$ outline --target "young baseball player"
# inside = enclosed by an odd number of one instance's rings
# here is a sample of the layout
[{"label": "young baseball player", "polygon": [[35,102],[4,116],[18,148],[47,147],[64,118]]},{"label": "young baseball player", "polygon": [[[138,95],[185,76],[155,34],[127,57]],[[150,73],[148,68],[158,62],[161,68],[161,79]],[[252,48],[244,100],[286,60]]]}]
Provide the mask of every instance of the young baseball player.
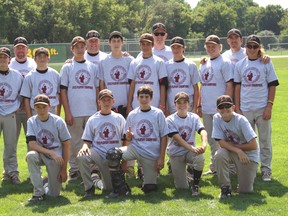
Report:
[{"label": "young baseball player", "polygon": [[[167,39],[168,35],[166,31],[166,27],[163,23],[157,22],[152,27],[152,35],[154,40],[154,44],[152,50],[153,54],[159,57],[165,62],[166,62],[174,57],[173,56],[171,48],[169,46],[165,45],[165,40]],[[142,53],[141,51],[136,58],[141,57]]]},{"label": "young baseball player", "polygon": [[227,198],[231,197],[231,184],[229,170],[229,165],[232,161],[236,166],[238,182],[238,193],[249,193],[253,192],[253,185],[257,170],[259,159],[259,148],[256,139],[256,135],[248,120],[245,117],[234,112],[235,107],[230,96],[226,95],[218,96],[217,103],[217,109],[218,113],[213,116],[213,128],[212,137],[218,141],[221,147],[216,151],[215,160],[218,180],[221,188],[220,198]]},{"label": "young baseball player", "polygon": [[[14,41],[14,46],[13,50],[14,50],[15,57],[12,58],[10,64],[9,63],[9,68],[16,70],[21,73],[21,74],[24,78],[28,73],[31,70],[36,68],[36,64],[34,60],[32,58],[28,57],[28,49],[29,49],[28,45],[28,41],[23,37],[17,37]],[[16,135],[17,139],[17,143],[20,135],[21,127],[23,126],[25,136],[27,132],[27,116],[24,105],[24,101],[22,103],[16,114],[17,130]]]},{"label": "young baseball player", "polygon": [[161,110],[155,107],[151,106],[153,95],[153,89],[149,86],[141,86],[137,92],[137,96],[140,106],[130,112],[127,118],[126,127],[127,130],[126,135],[126,141],[129,142],[128,146],[110,149],[107,153],[106,159],[107,157],[113,184],[113,192],[109,195],[112,196],[125,195],[130,193],[130,189],[125,182],[125,178],[120,166],[121,159],[128,161],[137,159],[143,167],[144,179],[142,190],[147,193],[157,190],[157,177],[158,173],[164,166],[165,154],[167,143],[167,139],[168,129],[164,114]]},{"label": "young baseball player", "polygon": [[172,39],[170,43],[171,48],[173,53],[173,59],[171,59],[167,62],[165,62],[166,67],[168,76],[167,102],[167,108],[168,114],[173,114],[176,110],[174,98],[177,92],[186,92],[189,96],[190,105],[189,106],[189,111],[196,113],[197,111],[197,106],[199,98],[199,92],[198,83],[200,80],[197,67],[195,63],[189,60],[184,56],[185,48],[185,44],[183,38],[177,36]]},{"label": "young baseball player", "polygon": [[[188,94],[184,92],[178,92],[174,98],[175,105],[177,112],[167,117],[167,122],[169,130],[168,136],[172,138],[170,141],[167,149],[174,179],[174,183],[176,188],[181,188],[188,189],[189,187],[185,171],[187,163],[193,164],[193,177],[194,179],[192,189],[192,195],[196,196],[200,194],[199,184],[202,173],[204,166],[204,160],[203,153],[205,152],[207,143],[207,134],[201,121],[198,115],[194,113],[188,111],[190,106],[190,99]],[[201,136],[202,143],[201,147],[196,147],[196,140],[195,135],[197,131]]]},{"label": "young baseball player", "polygon": [[61,83],[60,86],[60,93],[65,115],[65,120],[68,126],[69,131],[71,134],[71,144],[69,160],[70,167],[69,172],[69,181],[76,181],[79,175],[79,171],[76,159],[78,153],[82,146],[81,138],[86,123],[89,117],[97,111],[97,104],[96,102],[99,89],[98,70],[98,66],[90,62],[85,60],[84,55],[86,44],[84,38],[77,36],[73,38],[71,45],[71,50],[74,55],[72,63],[68,63],[64,64],[60,72]]},{"label": "young baseball player", "polygon": [[128,99],[128,95],[129,85],[127,76],[128,74],[129,66],[131,62],[134,58],[130,56],[124,56],[122,51],[123,41],[123,37],[121,33],[117,31],[113,31],[109,36],[109,43],[112,52],[107,56],[104,60],[100,61],[100,77],[99,75],[100,83],[100,90],[107,88],[113,92],[115,102],[113,106],[113,110],[121,114],[126,118],[126,110]]},{"label": "young baseball player", "polygon": [[276,88],[279,84],[277,76],[271,61],[267,64],[261,64],[260,59],[264,54],[264,50],[261,44],[260,38],[255,35],[251,35],[247,38],[246,49],[247,57],[240,61],[235,66],[234,78],[235,88],[235,98],[236,112],[244,115],[249,121],[253,129],[257,126],[259,140],[262,178],[265,181],[271,181],[271,176],[272,170],[271,166],[272,156],[271,129],[271,121],[272,111],[276,90]]},{"label": "young baseball player", "polygon": [[110,110],[114,103],[114,97],[111,90],[105,89],[100,91],[98,103],[99,103],[100,110],[90,117],[87,122],[83,134],[82,138],[84,143],[78,154],[77,159],[84,184],[85,190],[85,197],[94,195],[95,189],[93,181],[91,177],[91,163],[96,163],[100,171],[104,186],[105,190],[113,190],[108,164],[106,158],[106,154],[108,150],[114,147],[118,147],[122,146],[122,139],[124,132],[125,124],[125,120],[123,116]]},{"label": "young baseball player", "polygon": [[17,157],[17,140],[16,133],[17,129],[15,112],[19,109],[21,102],[21,98],[19,95],[23,79],[22,75],[18,72],[8,67],[11,59],[11,53],[8,47],[1,47],[0,50],[0,108],[0,135],[3,131],[4,142],[3,163],[4,169],[3,176],[2,180],[10,180],[14,184],[20,184],[21,182],[19,178],[18,166]]},{"label": "young baseball player", "polygon": [[233,92],[233,66],[231,62],[227,59],[223,58],[220,53],[222,49],[222,45],[218,36],[214,35],[211,35],[206,38],[205,43],[205,48],[209,58],[206,64],[201,64],[199,69],[200,73],[201,84],[200,91],[200,98],[198,108],[198,112],[199,116],[203,118],[204,125],[206,130],[208,134],[208,142],[210,146],[211,152],[211,157],[210,170],[203,174],[216,174],[216,171],[214,161],[214,156],[216,152],[219,147],[219,145],[215,140],[211,138],[213,123],[213,116],[216,112],[216,104],[212,101],[216,101],[219,96],[225,94],[232,96]]},{"label": "young baseball player", "polygon": [[86,42],[86,46],[87,50],[85,51],[84,58],[89,61],[93,63],[98,65],[100,61],[106,58],[107,56],[108,55],[104,52],[100,51],[100,49],[101,41],[99,32],[95,30],[89,30],[86,34],[86,38],[85,36]]},{"label": "young baseball player", "polygon": [[31,181],[33,185],[33,196],[29,200],[30,202],[37,201],[42,201],[45,197],[45,192],[41,175],[40,167],[45,165],[48,175],[48,187],[49,189],[47,194],[50,196],[56,197],[60,195],[61,183],[67,181],[67,166],[69,154],[70,142],[71,137],[68,131],[66,124],[62,118],[49,112],[50,106],[50,101],[48,95],[40,94],[34,98],[34,108],[37,114],[27,120],[27,132],[26,139],[29,146],[29,151],[27,154],[26,159],[28,166]]},{"label": "young baseball player", "polygon": [[154,91],[153,100],[151,103],[152,106],[159,107],[164,113],[166,109],[166,95],[167,77],[167,73],[165,65],[163,60],[156,56],[152,54],[152,49],[154,42],[152,35],[147,33],[143,33],[140,38],[140,47],[142,51],[142,56],[139,57],[132,61],[129,68],[128,77],[130,84],[129,92],[127,109],[130,111],[138,106],[137,99],[137,93],[136,89],[143,85],[150,85]]},{"label": "young baseball player", "polygon": [[60,77],[58,72],[47,65],[50,60],[48,51],[43,47],[41,47],[36,49],[35,55],[34,59],[37,65],[36,69],[31,70],[26,76],[23,82],[22,88],[20,94],[24,99],[24,101],[27,117],[28,118],[35,114],[34,105],[34,98],[39,94],[44,94],[48,96],[50,100],[51,107],[49,112],[55,114],[60,115],[59,106],[56,111],[56,108],[59,104],[60,82]]}]

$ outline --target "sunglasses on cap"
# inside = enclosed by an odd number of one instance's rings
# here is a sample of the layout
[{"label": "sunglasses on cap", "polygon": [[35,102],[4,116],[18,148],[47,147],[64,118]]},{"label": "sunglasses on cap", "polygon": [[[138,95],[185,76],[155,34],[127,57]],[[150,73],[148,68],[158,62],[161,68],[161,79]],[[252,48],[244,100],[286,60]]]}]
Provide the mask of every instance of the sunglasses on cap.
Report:
[{"label": "sunglasses on cap", "polygon": [[219,109],[225,109],[223,108],[228,109],[232,107],[232,105],[230,104],[222,104],[217,107]]},{"label": "sunglasses on cap", "polygon": [[258,49],[259,47],[259,45],[253,45],[249,44],[245,46],[249,49]]},{"label": "sunglasses on cap", "polygon": [[155,32],[157,33],[152,33],[156,36],[160,36],[158,35],[165,36],[166,33],[164,32],[159,32],[161,33]]}]

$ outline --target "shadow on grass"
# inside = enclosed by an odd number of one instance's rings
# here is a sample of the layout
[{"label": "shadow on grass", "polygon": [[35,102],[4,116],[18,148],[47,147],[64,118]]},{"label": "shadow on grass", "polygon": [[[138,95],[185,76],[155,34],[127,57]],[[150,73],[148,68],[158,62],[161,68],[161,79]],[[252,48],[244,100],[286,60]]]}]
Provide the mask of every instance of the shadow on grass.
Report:
[{"label": "shadow on grass", "polygon": [[29,193],[33,191],[33,187],[29,180],[25,180],[27,181],[23,181],[21,184],[17,185],[12,184],[10,181],[3,181],[1,182],[0,193],[0,198],[6,197],[7,195],[16,194]]},{"label": "shadow on grass", "polygon": [[44,201],[28,202],[27,200],[27,204],[25,204],[26,207],[30,207],[32,212],[35,213],[45,213],[49,211],[49,209],[56,208],[67,205],[71,203],[66,197],[60,196],[56,198],[47,196],[46,197]]}]

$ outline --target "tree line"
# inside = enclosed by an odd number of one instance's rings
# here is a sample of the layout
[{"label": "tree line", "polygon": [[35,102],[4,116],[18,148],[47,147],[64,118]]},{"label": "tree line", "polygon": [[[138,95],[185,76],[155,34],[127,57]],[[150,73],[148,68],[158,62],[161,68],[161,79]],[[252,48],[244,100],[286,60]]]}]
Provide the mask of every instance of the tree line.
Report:
[{"label": "tree line", "polygon": [[21,35],[27,38],[30,43],[52,43],[69,42],[74,36],[79,35],[84,36],[88,30],[93,29],[98,30],[102,38],[108,38],[109,33],[115,30],[121,31],[125,38],[132,39],[137,38],[144,32],[151,32],[151,26],[156,22],[162,22],[166,25],[169,39],[177,35],[186,38],[203,38],[210,34],[216,34],[220,36],[226,36],[228,30],[234,27],[238,28],[242,31],[243,35],[249,35],[255,33],[263,36],[280,35],[278,42],[288,42],[288,10],[283,8],[279,5],[269,5],[265,7],[261,7],[252,0],[200,0],[197,6],[192,9],[189,4],[182,0],[48,0],[44,1],[32,0],[0,0],[0,18],[1,22],[0,29],[0,44],[11,44],[16,37]]}]

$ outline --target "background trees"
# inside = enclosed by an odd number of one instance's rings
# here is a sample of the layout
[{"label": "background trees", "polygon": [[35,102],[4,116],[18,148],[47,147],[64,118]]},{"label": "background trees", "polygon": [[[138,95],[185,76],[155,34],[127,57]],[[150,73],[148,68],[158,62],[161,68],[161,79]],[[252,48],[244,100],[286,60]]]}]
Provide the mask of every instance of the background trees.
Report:
[{"label": "background trees", "polygon": [[31,43],[50,42],[48,43],[68,42],[76,35],[80,35],[84,36],[87,31],[91,29],[95,29],[99,31],[103,38],[107,38],[110,32],[114,30],[118,30],[122,32],[126,38],[137,38],[144,32],[150,32],[152,24],[158,21],[165,23],[167,27],[169,38],[177,35],[187,38],[191,38],[204,37],[212,33],[220,36],[225,37],[228,30],[233,27],[239,28],[244,35],[248,35],[265,31],[270,31],[270,34],[281,35],[280,42],[287,42],[288,26],[288,10],[278,5],[269,5],[265,8],[259,6],[251,0],[200,0],[197,6],[193,9],[183,0],[48,0],[44,1],[32,0],[28,1],[22,0],[0,0],[0,44],[12,43],[15,38],[20,35],[25,36]]}]

